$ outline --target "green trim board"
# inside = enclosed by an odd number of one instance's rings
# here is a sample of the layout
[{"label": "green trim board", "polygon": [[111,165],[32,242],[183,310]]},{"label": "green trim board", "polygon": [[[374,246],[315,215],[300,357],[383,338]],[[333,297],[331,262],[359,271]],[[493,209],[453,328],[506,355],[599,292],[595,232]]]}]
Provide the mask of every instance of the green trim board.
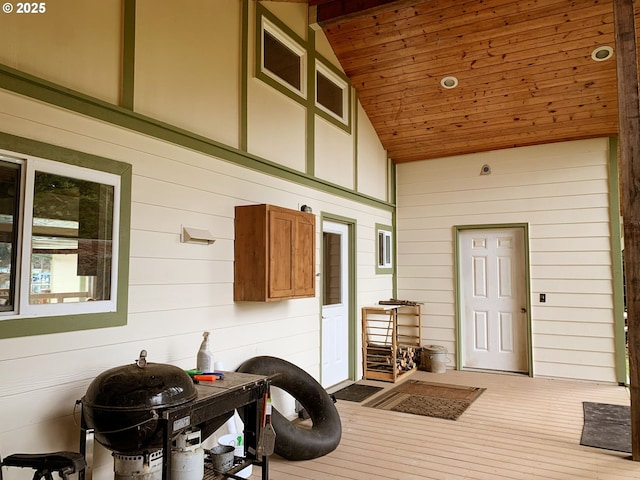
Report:
[{"label": "green trim board", "polygon": [[0,320],[0,338],[20,337],[126,325],[128,308],[131,207],[132,165],[121,162],[27,139],[0,132],[0,148],[15,152],[115,174],[120,176],[121,184],[119,244],[117,300],[116,312],[110,312],[90,314],[21,318]]},{"label": "green trim board", "polygon": [[122,107],[130,110],[134,110],[135,48],[136,18],[136,0],[124,0],[123,42],[122,73],[122,84],[121,103]]},{"label": "green trim board", "polygon": [[[316,122],[314,109],[311,105],[315,94],[315,83],[314,79],[315,71],[315,30],[308,26],[307,72],[307,97],[306,108],[306,119],[307,123],[306,128],[307,133],[306,144],[306,173],[315,176],[315,126]],[[310,97],[309,92],[314,91],[314,95]]]},{"label": "green trim board", "polygon": [[[353,159],[353,189],[357,191],[359,183],[358,166],[359,168],[359,150],[358,146],[359,138],[359,128],[358,93],[353,87],[349,87],[349,90],[353,92],[350,103],[351,112],[353,112],[352,135],[353,143],[352,142],[354,154]],[[388,198],[384,199],[388,201]]]},{"label": "green trim board", "polygon": [[509,223],[506,224],[457,225],[453,227],[454,235],[454,271],[456,287],[455,288],[455,312],[456,334],[456,369],[463,370],[463,356],[462,311],[463,300],[461,296],[462,286],[462,276],[460,272],[460,247],[459,236],[462,231],[486,229],[519,228],[523,228],[524,240],[525,296],[527,315],[527,325],[528,375],[534,377],[533,350],[533,336],[531,314],[531,284],[530,261],[529,223]]},{"label": "green trim board", "polygon": [[616,381],[620,384],[628,384],[626,353],[625,319],[623,258],[622,247],[622,235],[620,222],[621,216],[618,157],[618,145],[617,138],[609,138],[609,194],[611,234],[611,250],[613,274],[613,302],[616,372]]},{"label": "green trim board", "polygon": [[278,164],[180,128],[111,104],[0,64],[0,88],[57,106],[115,125],[190,149],[235,164],[337,196],[391,212],[396,207],[389,203]]},{"label": "green trim board", "polygon": [[241,33],[242,37],[241,52],[241,84],[240,107],[240,114],[241,118],[240,125],[240,150],[244,151],[248,151],[248,87],[249,71],[248,48],[249,20],[249,0],[243,0],[241,7]]},{"label": "green trim board", "polygon": [[[348,318],[349,328],[349,337],[348,341],[349,351],[349,380],[356,380],[358,376],[357,365],[357,361],[359,349],[358,339],[357,308],[356,304],[357,282],[357,237],[356,239],[357,222],[355,219],[329,213],[325,212],[321,212],[320,216],[321,234],[323,230],[323,221],[328,221],[343,224],[347,226],[349,239],[348,244],[349,261],[348,268],[349,283],[348,287],[349,305]],[[319,302],[320,342],[321,346],[319,352],[320,357],[322,357],[322,312],[323,284],[321,283]],[[324,255],[324,251],[321,251],[321,255],[320,264],[323,265]],[[320,364],[322,364],[322,358],[320,358]]]}]

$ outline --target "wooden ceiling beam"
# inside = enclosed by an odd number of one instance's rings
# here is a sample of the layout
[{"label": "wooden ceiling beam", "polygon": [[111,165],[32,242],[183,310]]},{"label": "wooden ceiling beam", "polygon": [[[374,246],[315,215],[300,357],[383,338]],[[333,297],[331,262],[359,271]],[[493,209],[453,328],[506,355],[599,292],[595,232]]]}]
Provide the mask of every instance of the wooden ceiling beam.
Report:
[{"label": "wooden ceiling beam", "polygon": [[397,0],[316,0],[309,0],[309,6],[313,7],[315,18],[310,19],[311,23],[317,23],[322,26],[324,26],[329,23],[334,23],[346,19],[351,19],[362,14],[363,11],[397,2]]}]

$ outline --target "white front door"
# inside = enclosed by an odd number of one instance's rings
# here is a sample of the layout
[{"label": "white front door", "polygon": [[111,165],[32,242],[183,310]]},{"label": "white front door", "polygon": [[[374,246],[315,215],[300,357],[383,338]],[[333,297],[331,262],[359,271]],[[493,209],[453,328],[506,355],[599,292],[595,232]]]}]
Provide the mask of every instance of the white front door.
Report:
[{"label": "white front door", "polygon": [[349,378],[349,301],[348,286],[349,282],[348,273],[348,225],[327,221],[323,221],[323,261],[321,277],[323,287],[322,292],[322,364],[321,382],[324,387],[329,387]]},{"label": "white front door", "polygon": [[519,227],[482,230],[462,230],[459,236],[459,269],[461,292],[462,367],[517,372],[528,372],[528,317],[526,309],[526,291],[524,229]]}]

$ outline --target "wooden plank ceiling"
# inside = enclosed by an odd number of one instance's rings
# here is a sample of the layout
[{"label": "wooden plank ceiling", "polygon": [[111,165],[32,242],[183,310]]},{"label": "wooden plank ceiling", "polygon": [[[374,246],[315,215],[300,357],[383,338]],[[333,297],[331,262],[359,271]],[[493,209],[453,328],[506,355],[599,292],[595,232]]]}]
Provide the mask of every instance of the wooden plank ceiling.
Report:
[{"label": "wooden plank ceiling", "polygon": [[[401,0],[309,0],[310,14],[315,14],[343,68],[352,81],[361,102],[390,157],[394,162],[405,162],[527,145],[613,135],[617,134],[618,123],[615,56],[605,61],[593,61],[592,52],[598,46],[614,46],[613,0]],[[459,81],[457,88],[445,89],[440,82],[446,76],[455,76]],[[636,5],[636,22],[640,22],[640,7]]]}]

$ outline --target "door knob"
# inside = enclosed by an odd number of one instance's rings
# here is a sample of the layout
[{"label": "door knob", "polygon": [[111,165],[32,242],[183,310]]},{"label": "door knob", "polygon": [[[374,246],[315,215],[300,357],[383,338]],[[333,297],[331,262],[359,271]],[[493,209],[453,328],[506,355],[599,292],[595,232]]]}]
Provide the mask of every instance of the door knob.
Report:
[{"label": "door knob", "polygon": [[521,309],[521,313],[527,313],[527,309],[523,307]]}]

